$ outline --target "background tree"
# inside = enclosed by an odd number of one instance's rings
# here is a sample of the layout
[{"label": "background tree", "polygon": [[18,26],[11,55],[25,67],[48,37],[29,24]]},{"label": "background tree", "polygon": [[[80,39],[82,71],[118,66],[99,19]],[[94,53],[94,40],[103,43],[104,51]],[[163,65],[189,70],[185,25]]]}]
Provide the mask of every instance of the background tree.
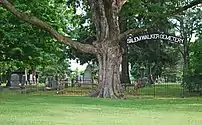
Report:
[{"label": "background tree", "polygon": [[[19,20],[13,15],[4,9],[0,7],[1,15],[1,22],[0,26],[1,32],[1,42],[0,40],[1,56],[0,60],[3,66],[4,63],[5,67],[2,71],[3,74],[6,75],[7,71],[12,71],[20,68],[24,68],[31,69],[34,75],[39,66],[42,66],[43,68],[50,67],[56,70],[55,75],[58,70],[58,68],[61,73],[61,69],[59,68],[53,67],[57,64],[60,64],[60,67],[68,66],[68,62],[64,60],[66,60],[68,56],[68,51],[66,45],[59,43],[55,43],[55,40],[46,32],[33,26],[23,22]],[[51,16],[52,20],[56,24],[55,28],[59,29],[63,27],[67,22],[67,20],[63,22],[59,19],[63,19],[64,15],[52,10],[59,10],[62,8],[61,4],[46,6],[42,6],[47,4],[51,4],[51,1],[47,0],[44,0],[39,3],[26,1],[22,4],[19,3],[20,1],[15,2],[19,9],[26,10],[30,13],[31,12],[37,14],[46,20]],[[49,13],[49,16],[44,17],[44,15],[39,15],[42,11],[48,15]],[[36,4],[41,4],[41,6],[33,7]],[[12,65],[5,65],[11,63]],[[44,8],[47,11],[43,11]],[[63,63],[66,62],[66,64]],[[40,71],[43,72],[43,70]],[[54,74],[54,72],[51,73]]]},{"label": "background tree", "polygon": [[195,41],[197,42],[191,43],[192,44],[188,47],[190,47],[189,52],[190,50],[189,67],[189,68],[187,72],[186,73],[184,84],[183,84],[185,88],[189,90],[189,92],[195,92],[200,94],[201,96],[202,92],[202,81],[201,83],[202,79],[201,80],[202,76],[201,75],[202,71],[201,67],[202,61],[201,59],[202,55],[202,51],[201,44],[202,46],[201,35],[198,40]]},{"label": "background tree", "polygon": [[[189,67],[189,46],[190,48],[192,38],[198,37],[195,35],[198,34],[197,31],[198,28],[201,27],[202,23],[201,24],[202,19],[200,15],[201,15],[202,11],[200,8],[201,7],[195,7],[195,8],[187,10],[187,11],[180,15],[176,16],[173,17],[174,21],[175,19],[176,21],[171,22],[174,23],[174,27],[180,36],[181,37],[184,39],[183,46],[178,48],[180,49],[183,59],[183,77],[186,76],[186,72],[188,71]],[[194,42],[193,40],[192,42]]]}]

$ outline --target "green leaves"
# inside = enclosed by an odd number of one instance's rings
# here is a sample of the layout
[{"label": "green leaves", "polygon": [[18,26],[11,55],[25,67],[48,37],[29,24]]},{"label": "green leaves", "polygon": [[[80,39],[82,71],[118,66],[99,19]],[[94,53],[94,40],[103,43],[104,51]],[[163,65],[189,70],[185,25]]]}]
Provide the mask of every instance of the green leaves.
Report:
[{"label": "green leaves", "polygon": [[199,39],[195,42],[191,44],[190,49],[190,70],[192,74],[202,74],[202,67],[201,69],[202,65],[202,40],[201,38]]},{"label": "green leaves", "polygon": [[[10,13],[4,9],[0,8],[1,15],[0,16],[0,61],[4,61],[8,60],[15,63],[11,64],[14,66],[31,68],[29,67],[38,67],[42,66],[45,67],[50,66],[54,68],[53,66],[59,64],[57,63],[62,62],[67,59],[68,56],[66,52],[67,47],[63,44],[57,43],[55,41],[48,33],[33,26],[25,22],[18,19]],[[64,33],[64,26],[68,21],[65,22],[61,21],[65,16],[64,12],[66,9],[66,0],[43,0],[37,1],[31,0],[33,1],[27,0],[17,0],[12,2],[18,9],[23,11],[27,14],[36,16],[43,20],[48,22],[57,29],[60,29],[60,32]],[[61,64],[60,66],[64,65],[68,65],[67,61],[66,64]]]}]

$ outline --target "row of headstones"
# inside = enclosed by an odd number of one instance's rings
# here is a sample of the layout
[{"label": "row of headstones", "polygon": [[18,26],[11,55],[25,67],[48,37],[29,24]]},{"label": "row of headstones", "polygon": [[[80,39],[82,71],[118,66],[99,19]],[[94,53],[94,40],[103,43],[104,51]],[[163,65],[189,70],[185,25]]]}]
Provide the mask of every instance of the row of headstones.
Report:
[{"label": "row of headstones", "polygon": [[[22,76],[22,79],[20,83],[20,76],[17,74],[12,74],[10,80],[10,84],[11,84],[10,88],[20,88],[25,85],[26,81],[25,80],[25,75]],[[46,86],[47,87],[51,89],[56,89],[58,85],[57,81],[56,81],[55,77],[47,77],[45,82]]]},{"label": "row of headstones", "polygon": [[[10,78],[9,82],[10,80],[10,86],[11,84],[10,88],[19,88],[25,85],[26,84],[28,84],[26,82],[28,82],[28,81],[26,81],[26,77],[27,76],[23,75],[22,76],[18,74],[11,74]],[[29,80],[29,82],[29,83],[33,83],[34,81],[33,80]],[[38,82],[38,79],[37,80]]]},{"label": "row of headstones", "polygon": [[[19,87],[24,86],[25,82],[26,84],[25,75],[22,75],[21,82],[20,80],[20,76],[17,74],[12,74],[10,80],[11,88],[21,88]],[[81,78],[77,78],[78,82],[80,81],[82,81],[82,82],[83,84],[87,83],[91,83],[92,82],[92,78],[91,73],[92,75],[92,70],[90,66],[88,66],[85,71],[84,74],[83,79],[81,80]],[[56,79],[54,78],[56,77],[51,76],[49,77],[47,77],[45,81],[46,87],[50,88],[51,89],[56,89],[58,85],[58,83]]]}]

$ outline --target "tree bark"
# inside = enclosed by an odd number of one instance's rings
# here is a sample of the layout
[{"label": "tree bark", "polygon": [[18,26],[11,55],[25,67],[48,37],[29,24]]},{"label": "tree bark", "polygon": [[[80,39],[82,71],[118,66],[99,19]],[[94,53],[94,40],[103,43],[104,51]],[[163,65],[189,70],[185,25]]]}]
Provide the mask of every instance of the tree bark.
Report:
[{"label": "tree bark", "polygon": [[95,92],[90,94],[92,96],[105,98],[109,98],[118,99],[123,98],[123,93],[120,80],[120,67],[122,60],[122,53],[123,53],[122,49],[119,44],[120,42],[120,32],[118,18],[118,14],[125,0],[89,0],[90,5],[93,13],[93,21],[96,27],[97,35],[97,40],[94,44],[99,50],[97,56],[99,64],[99,84],[98,88]]},{"label": "tree bark", "polygon": [[182,30],[181,29],[181,34],[184,39],[183,44],[183,51],[181,52],[183,59],[183,72],[182,77],[183,77],[182,82],[183,86],[185,82],[185,77],[186,77],[189,66],[189,43],[191,39],[190,39],[186,36],[188,35],[186,31],[187,30],[185,25],[184,27],[184,21],[182,18],[180,21],[180,27]]},{"label": "tree bark", "polygon": [[[127,40],[127,38],[126,37],[122,37],[125,36],[122,34],[123,36],[119,36],[122,38],[120,38],[121,40],[120,45],[123,49],[124,50],[122,58],[121,71],[121,84],[129,84],[131,83],[129,73],[129,66],[128,51]],[[124,32],[128,30],[127,23],[127,21],[128,15],[124,15],[124,17],[120,17],[121,20],[119,21],[120,25],[120,28],[121,32]],[[139,29],[137,32],[140,31]]]},{"label": "tree bark", "polygon": [[119,46],[111,46],[113,47],[108,47],[104,49],[104,51],[100,54],[97,55],[98,60],[99,64],[99,84],[98,88],[94,93],[90,93],[90,96],[105,98],[121,99],[124,98],[123,90],[120,83],[120,67],[122,55],[120,51],[121,51]]},{"label": "tree bark", "polygon": [[186,83],[185,82],[185,77],[187,74],[187,73],[189,66],[189,52],[188,51],[189,47],[188,42],[186,37],[185,37],[183,45],[183,51],[182,55],[183,57],[183,77],[182,84]]}]

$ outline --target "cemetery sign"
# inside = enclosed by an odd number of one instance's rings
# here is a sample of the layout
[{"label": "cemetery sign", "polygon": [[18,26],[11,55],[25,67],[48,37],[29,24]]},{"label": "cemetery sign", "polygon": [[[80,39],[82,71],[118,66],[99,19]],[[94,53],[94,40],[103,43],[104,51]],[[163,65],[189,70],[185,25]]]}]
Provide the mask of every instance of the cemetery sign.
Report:
[{"label": "cemetery sign", "polygon": [[159,33],[155,33],[153,34],[149,34],[137,36],[133,37],[134,36],[129,36],[127,39],[127,43],[129,44],[134,43],[145,40],[168,40],[175,43],[182,44],[183,44],[183,41],[185,41],[181,38],[175,36]]}]

